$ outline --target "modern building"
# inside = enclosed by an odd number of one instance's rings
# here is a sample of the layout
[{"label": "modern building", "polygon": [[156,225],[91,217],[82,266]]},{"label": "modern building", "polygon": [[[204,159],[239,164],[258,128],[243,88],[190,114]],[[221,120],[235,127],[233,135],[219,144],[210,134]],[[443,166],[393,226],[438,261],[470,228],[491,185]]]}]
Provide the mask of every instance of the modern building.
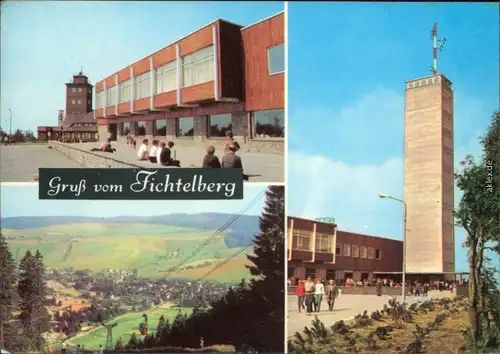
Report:
[{"label": "modern building", "polygon": [[144,138],[174,141],[179,146],[220,146],[227,131],[231,130],[243,150],[262,151],[281,154],[284,150],[284,73],[285,69],[284,22],[284,13],[280,13],[247,27],[219,19],[97,82],[95,86],[96,98],[95,116],[98,124],[100,140],[111,134],[112,139],[123,140],[129,133],[139,139]]},{"label": "modern building", "polygon": [[383,277],[389,275],[399,274],[402,270],[402,257],[403,245],[401,241],[337,230],[336,223],[293,217],[287,217],[287,238],[288,276],[303,279],[308,276],[324,279],[344,279],[353,277],[360,280],[370,280],[374,277]]},{"label": "modern building", "polygon": [[432,76],[411,80],[406,83],[405,106],[405,140],[404,197],[407,209],[406,252],[407,257],[406,271],[410,273],[455,273],[455,256],[453,207],[454,203],[453,110],[453,93],[450,82],[444,75],[438,74]]},{"label": "modern building", "polygon": [[86,76],[81,72],[76,75],[70,81],[66,83],[66,110],[59,110],[58,115],[58,126],[41,126],[37,127],[38,140],[46,141],[51,140],[80,141],[95,141],[97,138],[97,124],[92,107],[92,91],[93,87]]}]

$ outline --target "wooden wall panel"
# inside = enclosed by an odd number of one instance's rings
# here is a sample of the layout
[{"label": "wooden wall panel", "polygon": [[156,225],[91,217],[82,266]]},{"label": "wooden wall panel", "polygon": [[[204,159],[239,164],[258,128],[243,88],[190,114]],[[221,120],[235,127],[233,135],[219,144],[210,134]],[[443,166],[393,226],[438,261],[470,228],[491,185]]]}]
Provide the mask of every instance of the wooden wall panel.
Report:
[{"label": "wooden wall panel", "polygon": [[203,48],[210,46],[213,42],[213,35],[212,28],[212,24],[201,29],[189,36],[183,39],[178,42],[180,46],[180,55],[184,56],[191,53]]},{"label": "wooden wall panel", "polygon": [[208,99],[214,99],[214,80],[209,82],[193,86],[182,88],[181,93],[181,98],[183,103],[195,102]]},{"label": "wooden wall panel", "polygon": [[251,111],[275,109],[284,109],[284,74],[268,75],[268,65],[267,48],[284,43],[284,14],[281,14],[243,30],[242,33],[243,45],[245,56],[245,93],[247,110]]}]

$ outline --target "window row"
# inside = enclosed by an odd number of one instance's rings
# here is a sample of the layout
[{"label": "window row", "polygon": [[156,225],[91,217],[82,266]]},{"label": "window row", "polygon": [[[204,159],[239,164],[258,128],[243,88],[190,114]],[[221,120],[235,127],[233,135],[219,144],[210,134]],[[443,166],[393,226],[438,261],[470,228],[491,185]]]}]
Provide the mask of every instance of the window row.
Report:
[{"label": "window row", "polygon": [[[312,251],[313,245],[312,231],[307,231],[295,229],[293,231],[293,249],[308,251]],[[316,252],[334,253],[333,252],[334,235],[328,234],[316,233],[315,243],[314,248]]]},{"label": "window row", "polygon": [[72,104],[80,104],[83,102],[80,100],[72,100],[72,102],[71,100]]},{"label": "window row", "polygon": [[341,256],[357,258],[372,259],[382,260],[381,250],[377,248],[356,245],[346,244],[337,243],[336,245],[335,252],[336,256]]},{"label": "window row", "polygon": [[77,88],[73,87],[72,90],[72,92],[75,92],[73,93],[78,92],[82,92],[82,88]]},{"label": "window row", "polygon": [[[253,136],[280,137],[284,136],[284,110],[274,110],[272,111],[258,111],[252,113],[252,124],[255,128]],[[227,131],[232,131],[233,127],[232,114],[222,114],[220,115],[206,116],[206,133],[208,138],[224,138]],[[184,118],[176,118],[177,126],[175,134],[178,137],[194,137],[194,117],[186,117]],[[155,120],[153,124],[153,135],[158,136],[166,136],[166,118],[159,120]],[[145,123],[137,125],[140,129],[136,130],[135,135],[141,136],[146,134]],[[128,135],[130,132],[130,124],[128,130],[122,129],[122,135]]]}]

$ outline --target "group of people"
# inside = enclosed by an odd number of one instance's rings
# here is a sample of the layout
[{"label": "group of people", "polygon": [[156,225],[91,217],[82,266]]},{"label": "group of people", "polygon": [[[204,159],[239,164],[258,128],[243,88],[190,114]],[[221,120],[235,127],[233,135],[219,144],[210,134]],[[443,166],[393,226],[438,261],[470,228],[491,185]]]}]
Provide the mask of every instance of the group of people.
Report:
[{"label": "group of people", "polygon": [[142,143],[137,152],[137,156],[138,160],[143,161],[149,161],[152,163],[159,164],[163,166],[175,166],[180,167],[180,161],[176,160],[175,157],[176,152],[174,148],[174,143],[170,141],[168,143],[162,142],[158,140],[153,140],[151,149],[148,152],[148,139],[144,139]]},{"label": "group of people", "polygon": [[299,280],[296,288],[296,292],[298,304],[298,312],[306,311],[307,315],[309,316],[314,312],[320,312],[322,301],[326,300],[329,311],[333,311],[336,299],[341,293],[339,288],[331,278],[326,285],[318,278],[314,281],[310,276],[305,280]]}]

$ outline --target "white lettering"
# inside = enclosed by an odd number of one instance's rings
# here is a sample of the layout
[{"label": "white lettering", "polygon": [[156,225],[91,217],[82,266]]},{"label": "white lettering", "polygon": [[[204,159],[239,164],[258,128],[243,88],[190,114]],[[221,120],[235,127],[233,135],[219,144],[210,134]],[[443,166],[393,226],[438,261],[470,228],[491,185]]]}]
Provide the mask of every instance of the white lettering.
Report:
[{"label": "white lettering", "polygon": [[[157,171],[152,172],[146,171],[139,171],[136,176],[136,182],[135,182],[129,187],[132,191],[137,193],[142,192],[147,188],[149,180],[149,178],[153,175],[157,173]],[[143,180],[141,182],[141,176],[145,176]]]},{"label": "white lettering", "polygon": [[61,184],[62,179],[57,176],[49,180],[49,184],[50,190],[46,193],[50,196],[55,196],[61,192],[64,192],[68,190],[72,193],[77,197],[81,195],[86,189],[86,180],[82,179],[78,184]]}]

